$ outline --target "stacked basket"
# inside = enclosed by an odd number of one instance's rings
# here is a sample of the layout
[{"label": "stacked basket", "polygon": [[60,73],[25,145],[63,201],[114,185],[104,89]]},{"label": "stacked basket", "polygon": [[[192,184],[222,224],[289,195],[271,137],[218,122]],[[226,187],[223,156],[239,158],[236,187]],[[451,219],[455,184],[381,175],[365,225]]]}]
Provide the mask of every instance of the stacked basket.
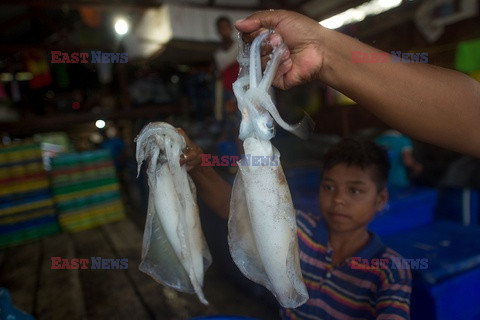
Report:
[{"label": "stacked basket", "polygon": [[120,198],[119,187],[114,166],[108,151],[103,150],[89,152],[65,154],[51,159],[51,171],[54,199],[62,229],[68,231],[79,231],[124,218],[124,209]]},{"label": "stacked basket", "polygon": [[39,144],[24,142],[0,147],[0,247],[17,244],[27,240],[58,232],[59,228],[54,208],[49,179],[42,162],[42,152]]}]

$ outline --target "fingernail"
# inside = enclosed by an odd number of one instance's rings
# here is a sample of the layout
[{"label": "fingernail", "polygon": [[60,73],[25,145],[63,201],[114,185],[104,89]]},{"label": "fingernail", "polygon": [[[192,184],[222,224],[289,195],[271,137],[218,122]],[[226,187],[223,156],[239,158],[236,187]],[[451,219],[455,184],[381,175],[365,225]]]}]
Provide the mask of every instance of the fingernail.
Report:
[{"label": "fingernail", "polygon": [[246,19],[244,18],[236,20],[234,24],[241,23]]}]

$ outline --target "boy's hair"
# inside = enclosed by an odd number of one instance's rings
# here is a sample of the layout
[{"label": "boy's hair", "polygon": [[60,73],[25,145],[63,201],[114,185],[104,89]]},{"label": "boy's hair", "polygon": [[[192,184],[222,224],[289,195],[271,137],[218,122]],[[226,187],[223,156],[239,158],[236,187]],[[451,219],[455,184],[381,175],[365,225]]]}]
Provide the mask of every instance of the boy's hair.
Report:
[{"label": "boy's hair", "polygon": [[374,168],[374,176],[373,178],[379,191],[387,186],[390,163],[388,153],[386,149],[370,141],[364,140],[359,140],[351,138],[345,138],[330,147],[327,151],[323,158],[323,168],[322,172],[329,170],[338,164],[345,164],[349,166],[359,166],[364,170],[370,167]]},{"label": "boy's hair", "polygon": [[222,22],[226,22],[230,25],[232,24],[230,19],[226,16],[219,16],[216,20],[216,26],[218,27]]}]

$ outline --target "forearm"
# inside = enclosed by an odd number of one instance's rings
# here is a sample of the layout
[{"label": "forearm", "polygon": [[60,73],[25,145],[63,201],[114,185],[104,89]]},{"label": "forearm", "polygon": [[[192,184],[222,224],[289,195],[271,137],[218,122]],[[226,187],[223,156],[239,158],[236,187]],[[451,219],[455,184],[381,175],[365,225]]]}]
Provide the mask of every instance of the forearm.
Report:
[{"label": "forearm", "polygon": [[320,80],[342,92],[373,113],[389,125],[415,138],[451,149],[480,157],[480,133],[476,131],[480,118],[480,85],[472,79],[458,72],[429,65],[402,63],[353,63],[352,58],[352,50],[368,54],[380,51],[347,36],[331,30],[323,30],[323,55],[324,59],[319,76]]},{"label": "forearm", "polygon": [[209,208],[211,209],[219,216],[226,219],[229,215],[229,211],[231,191],[231,187],[212,167],[198,166],[189,171],[189,173],[195,183],[199,194]]}]

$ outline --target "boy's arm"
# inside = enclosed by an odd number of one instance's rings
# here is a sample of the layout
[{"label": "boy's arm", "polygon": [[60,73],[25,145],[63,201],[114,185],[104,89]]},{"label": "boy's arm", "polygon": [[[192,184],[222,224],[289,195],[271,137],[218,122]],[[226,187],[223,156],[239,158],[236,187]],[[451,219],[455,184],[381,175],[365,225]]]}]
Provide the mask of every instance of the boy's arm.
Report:
[{"label": "boy's arm", "polygon": [[229,215],[230,200],[231,192],[231,186],[211,167],[207,167],[198,165],[200,166],[192,168],[189,173],[193,180],[201,197],[205,202],[209,208],[213,210],[219,217],[227,219]]},{"label": "boy's arm", "polygon": [[410,319],[410,300],[412,279],[410,269],[387,269],[391,273],[391,277],[395,280],[385,280],[382,286],[379,290],[376,302],[376,306],[377,320],[401,320]]},{"label": "boy's arm", "polygon": [[231,192],[231,187],[212,167],[202,166],[201,159],[203,152],[198,146],[193,143],[182,129],[177,129],[180,134],[184,137],[187,145],[180,160],[181,165],[186,165],[188,172],[195,183],[197,189],[200,196],[209,208],[213,210],[219,217],[227,219],[229,215],[230,198]]}]

